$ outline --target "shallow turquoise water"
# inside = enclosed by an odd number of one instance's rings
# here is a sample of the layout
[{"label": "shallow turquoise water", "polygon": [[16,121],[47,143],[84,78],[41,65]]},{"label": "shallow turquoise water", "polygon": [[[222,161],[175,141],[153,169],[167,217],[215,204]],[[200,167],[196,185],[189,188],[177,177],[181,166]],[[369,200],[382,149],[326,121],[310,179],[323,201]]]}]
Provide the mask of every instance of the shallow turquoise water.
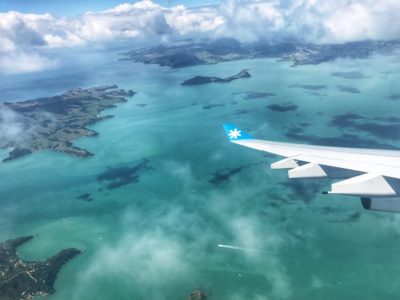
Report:
[{"label": "shallow turquoise water", "polygon": [[[96,124],[92,128],[100,133],[99,137],[81,139],[75,143],[97,154],[94,158],[81,159],[58,153],[42,152],[0,166],[1,231],[0,240],[35,234],[37,238],[20,248],[19,254],[26,259],[41,260],[68,246],[84,250],[83,254],[65,266],[56,283],[56,293],[47,299],[185,299],[194,288],[202,288],[214,299],[392,299],[400,290],[395,279],[400,270],[396,263],[398,257],[400,218],[396,215],[364,211],[356,198],[323,196],[319,192],[329,189],[329,181],[302,183],[297,190],[285,186],[288,182],[285,172],[269,171],[269,165],[275,159],[258,152],[228,144],[220,124],[231,121],[260,138],[284,141],[291,140],[285,133],[303,123],[310,123],[303,129],[306,134],[332,137],[341,135],[341,130],[328,124],[332,116],[353,112],[372,119],[399,115],[398,102],[386,99],[389,95],[399,93],[397,89],[399,60],[395,57],[374,57],[367,60],[345,60],[313,66],[290,67],[288,63],[277,62],[273,59],[245,60],[207,66],[199,66],[176,70],[152,65],[118,62],[116,53],[96,53],[79,55],[75,66],[47,73],[15,76],[0,87],[5,93],[1,100],[20,99],[50,95],[71,88],[115,83],[138,92],[133,98],[104,114],[113,114],[116,118]],[[147,158],[152,169],[141,172],[139,182],[108,190],[105,184],[95,178],[109,167],[134,165]],[[229,76],[249,67],[252,78],[239,80],[230,83],[191,87],[179,86],[182,81],[196,75]],[[217,185],[209,182],[217,170],[246,166],[227,181]],[[299,106],[297,110],[286,112],[270,111],[266,105],[291,102]],[[269,92],[276,94],[268,98],[245,100],[240,93],[246,91]],[[366,78],[348,79],[331,76],[332,72],[358,71],[364,73]],[[355,132],[358,136],[400,147],[398,140],[379,139],[364,132]],[[292,84],[326,85],[325,89],[314,91],[301,88],[289,88]],[[40,80],[47,82],[34,90],[11,87]],[[360,89],[358,94],[339,91],[338,84]],[[76,196],[89,192],[94,199],[91,203],[80,200]],[[243,250],[219,248],[219,243],[247,248]],[[206,110],[203,105],[223,105]],[[50,83],[60,81],[65,83],[56,86]],[[245,110],[246,114],[235,114],[239,110]],[[144,108],[136,105],[146,103]]]}]

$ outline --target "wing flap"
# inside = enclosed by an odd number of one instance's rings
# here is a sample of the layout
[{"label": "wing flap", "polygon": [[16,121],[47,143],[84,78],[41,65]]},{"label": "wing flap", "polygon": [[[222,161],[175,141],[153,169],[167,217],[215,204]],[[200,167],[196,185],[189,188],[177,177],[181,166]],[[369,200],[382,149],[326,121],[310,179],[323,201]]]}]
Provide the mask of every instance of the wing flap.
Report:
[{"label": "wing flap", "polygon": [[396,192],[386,179],[381,175],[377,175],[369,173],[361,175],[342,181],[332,184],[332,190],[328,193],[357,196],[391,197],[396,195]]},{"label": "wing flap", "polygon": [[276,162],[272,164],[271,165],[271,169],[291,169],[299,167],[299,165],[294,158],[290,157],[289,157]]},{"label": "wing flap", "polygon": [[289,178],[324,178],[328,177],[328,175],[319,164],[310,163],[294,168],[288,171],[288,174]]}]

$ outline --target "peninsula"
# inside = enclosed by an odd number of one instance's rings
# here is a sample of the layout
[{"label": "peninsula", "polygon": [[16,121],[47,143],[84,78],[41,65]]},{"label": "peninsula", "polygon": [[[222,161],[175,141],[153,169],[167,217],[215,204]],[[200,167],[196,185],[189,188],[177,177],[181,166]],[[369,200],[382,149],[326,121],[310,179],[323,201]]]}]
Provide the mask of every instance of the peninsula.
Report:
[{"label": "peninsula", "polygon": [[25,261],[20,259],[17,254],[17,248],[21,245],[27,242],[34,237],[28,236],[0,243],[0,299],[5,300],[29,300],[36,296],[46,296],[54,293],[54,283],[59,272],[63,265],[73,258],[81,253],[81,251],[73,248],[65,249],[43,262]]},{"label": "peninsula", "polygon": [[102,86],[86,89],[79,88],[74,90],[69,91],[61,95],[19,102],[6,102],[0,105],[0,109],[6,112],[7,118],[0,118],[0,125],[3,124],[3,128],[12,128],[9,133],[5,132],[5,138],[0,139],[0,149],[11,149],[8,157],[3,160],[3,163],[31,153],[42,150],[50,150],[67,153],[81,157],[93,156],[94,154],[85,149],[74,146],[72,141],[85,136],[96,136],[98,133],[86,127],[90,125],[102,120],[114,117],[110,115],[103,116],[98,115],[105,109],[114,107],[117,103],[127,102],[127,97],[131,97],[136,93],[131,90],[120,89],[115,85]]}]

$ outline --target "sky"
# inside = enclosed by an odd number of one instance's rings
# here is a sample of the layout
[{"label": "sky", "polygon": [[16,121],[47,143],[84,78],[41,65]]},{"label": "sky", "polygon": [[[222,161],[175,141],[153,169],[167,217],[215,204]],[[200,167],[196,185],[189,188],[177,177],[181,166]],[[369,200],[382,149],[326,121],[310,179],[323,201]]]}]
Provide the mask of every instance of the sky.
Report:
[{"label": "sky", "polygon": [[170,0],[125,2],[118,0],[99,1],[95,0],[86,0],[82,2],[54,0],[0,0],[0,73],[34,72],[59,66],[54,59],[44,54],[44,50],[85,46],[90,47],[126,41],[150,41],[156,44],[169,44],[184,39],[208,39],[233,38],[243,43],[249,43],[267,39],[271,43],[287,40],[318,44],[339,43],[367,40],[389,40],[400,39],[400,19],[398,15],[400,8],[400,0],[337,0],[333,1],[321,0],[221,0],[217,2],[213,0]]},{"label": "sky", "polygon": [[[93,12],[105,10],[116,6],[125,2],[133,2],[135,1],[112,0],[85,0],[79,1],[51,0],[0,0],[0,11],[4,12],[11,11],[17,11],[25,13],[31,13],[40,14],[49,13],[55,16],[61,17],[62,16],[77,16],[86,12],[91,11]],[[155,2],[163,6],[168,7],[175,6],[179,4],[182,4],[188,7],[201,6],[219,3],[219,0],[182,0],[184,1],[176,0],[157,0]]]}]

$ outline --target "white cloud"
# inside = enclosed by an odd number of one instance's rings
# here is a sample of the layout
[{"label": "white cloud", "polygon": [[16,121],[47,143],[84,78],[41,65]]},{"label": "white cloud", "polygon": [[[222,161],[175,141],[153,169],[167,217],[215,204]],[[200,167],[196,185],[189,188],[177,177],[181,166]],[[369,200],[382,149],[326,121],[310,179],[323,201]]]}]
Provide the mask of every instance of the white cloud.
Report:
[{"label": "white cloud", "polygon": [[[188,272],[187,267],[182,259],[184,256],[180,244],[172,238],[168,238],[163,232],[156,230],[143,234],[127,235],[115,245],[110,245],[103,248],[98,254],[99,256],[95,261],[102,261],[101,269],[110,273],[126,274],[128,276],[134,275],[135,281],[145,285],[151,285],[155,286],[168,284],[174,276],[179,276],[179,273]],[[100,265],[95,263],[87,271],[88,277],[92,277],[92,275],[102,273],[99,269]]]},{"label": "white cloud", "polygon": [[[267,281],[271,285],[271,289],[270,293],[273,299],[287,299],[292,295],[292,291],[289,278],[284,266],[279,258],[279,253],[289,238],[286,234],[267,224],[261,224],[258,219],[253,216],[247,217],[240,216],[236,218],[231,218],[231,223],[232,233],[235,239],[234,242],[241,247],[243,247],[243,252],[249,260],[254,266],[255,270],[265,277]],[[257,270],[259,264],[262,264],[264,269],[266,264],[268,270]],[[264,232],[269,232],[270,234],[266,236]],[[269,230],[265,229],[270,226]],[[286,237],[286,241],[282,238]]]},{"label": "white cloud", "polygon": [[180,5],[170,9],[166,14],[166,19],[171,29],[180,35],[185,35],[194,33],[203,34],[201,33],[212,32],[220,27],[224,25],[225,21],[222,15],[218,15],[218,12],[215,7],[205,7],[194,9],[188,9],[184,6]]},{"label": "white cloud", "polygon": [[368,1],[349,2],[345,5],[335,7],[332,13],[328,14],[324,23],[327,33],[323,41],[343,42],[366,39],[396,39],[400,37],[400,21],[397,16],[400,9],[400,2],[391,0],[381,1]]},{"label": "white cloud", "polygon": [[8,51],[5,53],[0,53],[0,68],[3,73],[11,74],[16,73],[23,73],[40,71],[57,67],[58,64],[56,60],[53,60],[41,55],[37,52],[13,51]]},{"label": "white cloud", "polygon": [[[211,38],[232,37],[244,42],[249,42],[261,39],[275,40],[289,37],[316,43],[337,43],[370,39],[400,39],[400,18],[396,15],[400,8],[400,1],[394,0],[339,0],[335,1],[315,0],[286,0],[254,1],[225,0],[217,5],[194,8],[188,8],[182,5],[166,8],[149,0],[134,3],[125,3],[108,10],[100,12],[89,12],[75,18],[56,18],[48,14],[39,15],[14,12],[0,13],[0,67],[3,72],[16,71],[34,71],[54,66],[54,62],[45,59],[35,50],[42,47],[67,47],[134,38],[150,40],[168,41],[183,37],[202,37]],[[17,62],[14,69],[11,58],[21,57],[22,60],[32,54],[32,64],[23,69]]]},{"label": "white cloud", "polygon": [[236,38],[244,42],[251,42],[261,38],[268,38],[281,30],[285,24],[282,13],[276,5],[272,2],[260,1],[262,2],[249,2],[245,4],[241,4],[240,2],[229,0],[221,3],[217,11],[224,21],[222,25],[216,31],[217,36]]},{"label": "white cloud", "polygon": [[[126,235],[119,241],[116,244],[104,246],[96,252],[91,263],[80,276],[79,280],[84,285],[79,285],[75,291],[75,295],[74,299],[82,299],[82,295],[86,294],[85,288],[94,289],[98,282],[112,282],[115,278],[119,278],[118,286],[128,290],[135,286],[135,290],[136,295],[141,294],[140,298],[159,299],[165,299],[163,294],[168,287],[174,284],[181,279],[182,275],[190,276],[190,269],[184,258],[186,256],[179,242],[173,238],[169,238],[166,234],[157,230],[146,232]],[[121,290],[120,294],[124,294]]]},{"label": "white cloud", "polygon": [[13,141],[18,140],[23,131],[23,125],[18,114],[9,109],[5,108],[4,106],[0,105],[0,148],[5,148],[3,147],[12,146],[7,144]]},{"label": "white cloud", "polygon": [[40,54],[35,48],[48,45],[45,39],[44,28],[49,24],[54,21],[54,18],[47,14],[45,15],[23,14],[13,11],[6,13],[0,13],[0,73],[17,73],[32,72],[55,67],[57,63],[54,61]]},{"label": "white cloud", "polygon": [[113,9],[98,13],[88,13],[82,16],[80,20],[81,25],[76,32],[79,37],[87,41],[130,38],[151,36],[154,35],[158,36],[169,33],[169,27],[164,17],[164,10],[161,6],[157,5],[150,1],[144,1],[133,4],[122,4]]}]

